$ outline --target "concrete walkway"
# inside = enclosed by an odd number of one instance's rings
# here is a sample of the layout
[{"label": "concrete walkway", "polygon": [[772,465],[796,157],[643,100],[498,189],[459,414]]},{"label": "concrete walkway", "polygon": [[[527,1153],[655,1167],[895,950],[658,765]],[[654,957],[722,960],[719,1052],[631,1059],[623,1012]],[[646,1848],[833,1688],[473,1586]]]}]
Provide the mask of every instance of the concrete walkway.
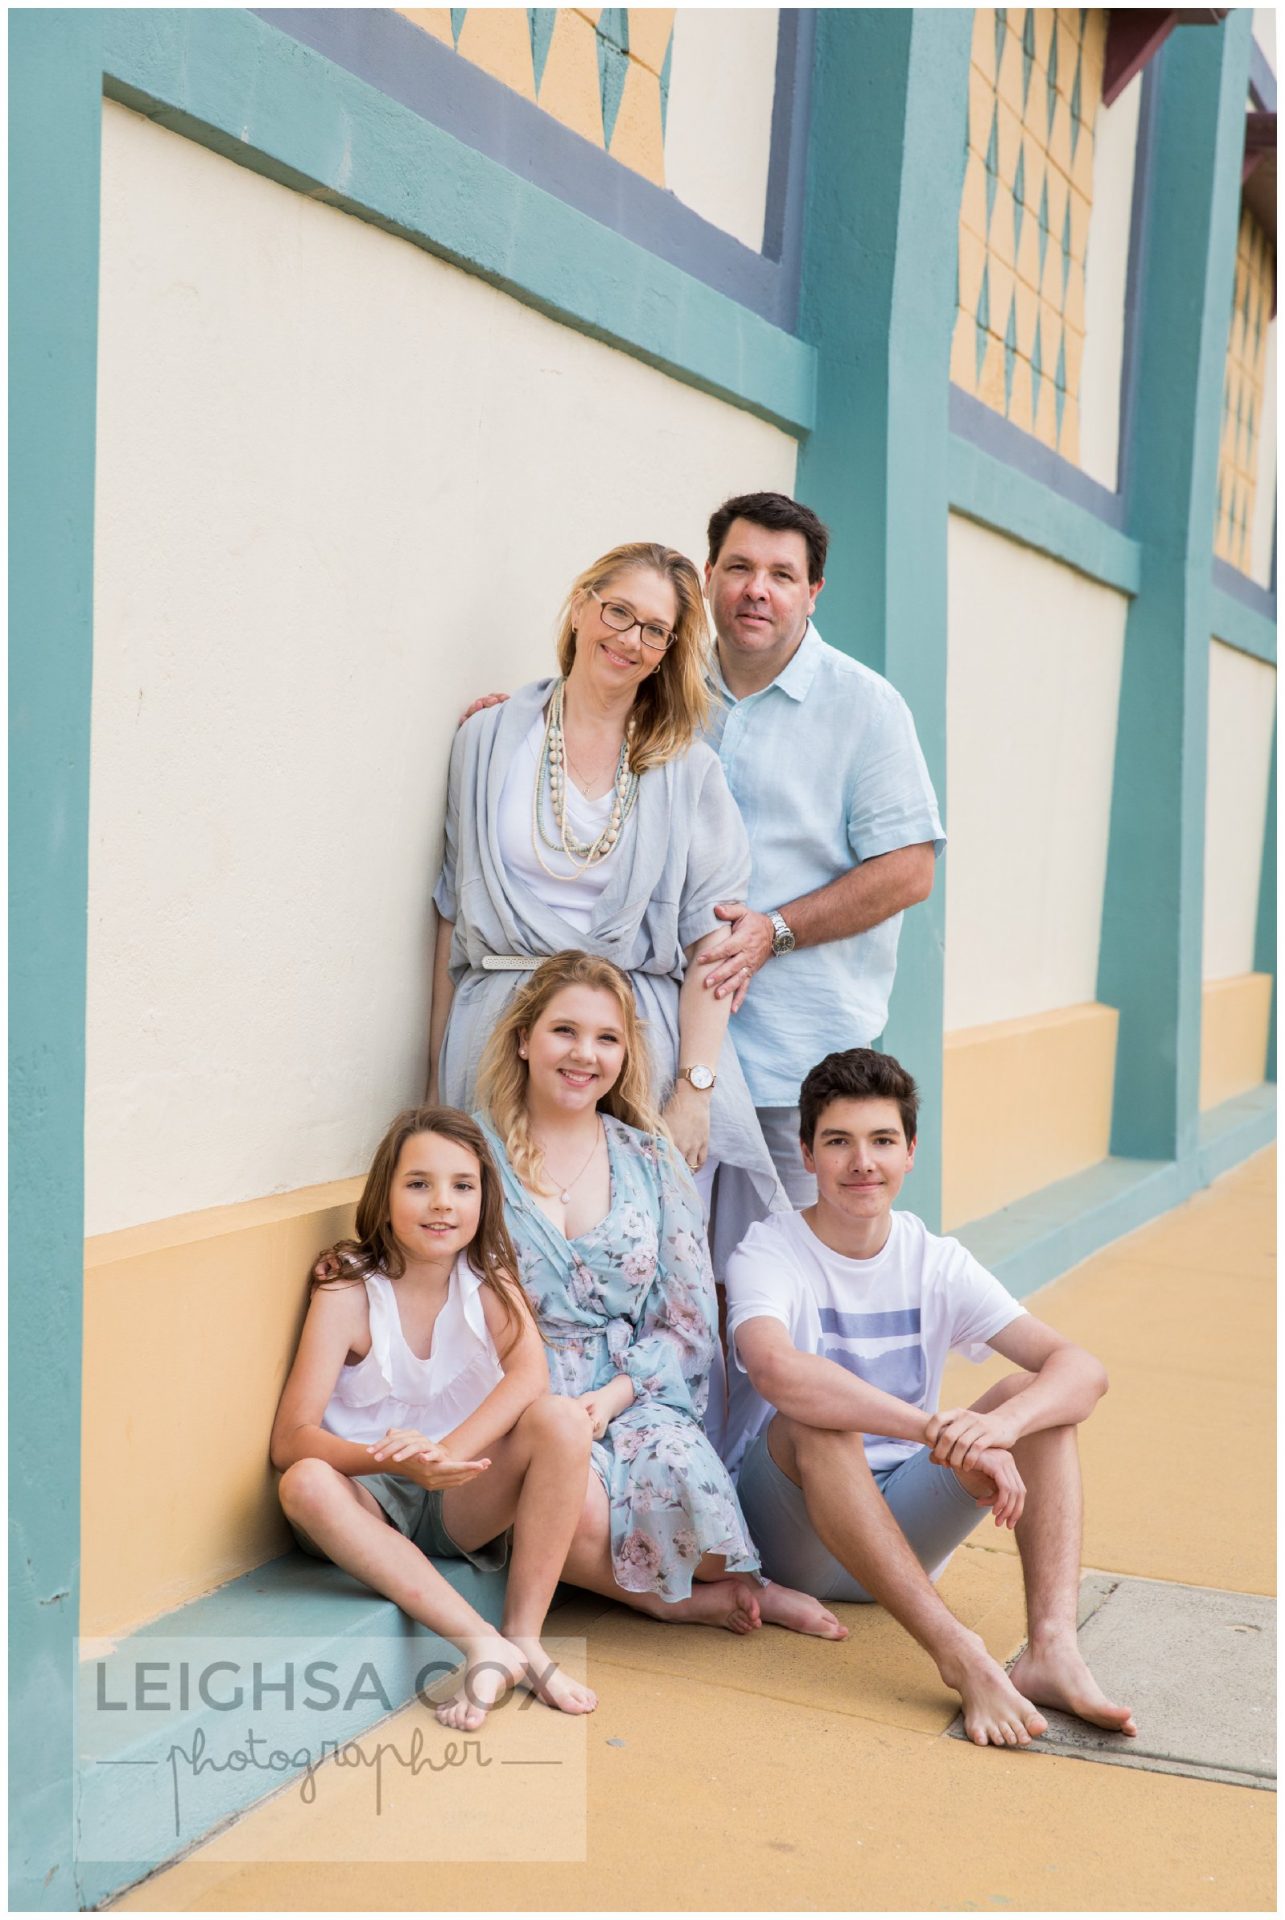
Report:
[{"label": "concrete walkway", "polygon": [[[116,1904],[136,1911],[621,1910],[1273,1910],[1275,1795],[1266,1791],[1052,1755],[975,1749],[947,1735],[957,1704],[920,1651],[878,1609],[841,1608],[852,1635],[838,1647],[766,1629],[744,1640],[709,1629],[660,1626],[599,1601],[577,1600],[551,1617],[552,1632],[583,1636],[600,1710],[577,1724],[539,1709],[494,1714],[484,1739],[488,1758],[541,1771],[485,1774],[450,1798],[432,1771],[387,1783],[376,1815],[370,1771],[327,1772],[324,1816],[291,1788]],[[1274,1155],[1269,1151],[1042,1292],[1031,1307],[1106,1360],[1114,1384],[1082,1439],[1088,1502],[1084,1565],[1104,1573],[1261,1596],[1274,1591]],[[1023,1640],[1020,1581],[1011,1540],[986,1524],[947,1569],[941,1591],[1002,1660]],[[444,1753],[442,1730],[416,1705],[376,1731],[406,1751],[419,1727],[428,1752]],[[1183,1683],[1171,1670],[1139,1673],[1133,1698],[1144,1737],[1147,1691]],[[974,1398],[994,1370],[957,1365],[945,1395]],[[583,1859],[564,1857],[587,1810]],[[473,1863],[433,1857],[472,1849]]]}]

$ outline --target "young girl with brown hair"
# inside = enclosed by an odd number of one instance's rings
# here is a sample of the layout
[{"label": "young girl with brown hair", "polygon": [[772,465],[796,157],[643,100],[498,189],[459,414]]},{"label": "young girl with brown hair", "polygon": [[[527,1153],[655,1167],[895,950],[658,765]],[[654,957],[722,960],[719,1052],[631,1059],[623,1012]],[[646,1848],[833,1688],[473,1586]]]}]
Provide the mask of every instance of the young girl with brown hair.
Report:
[{"label": "young girl with brown hair", "polygon": [[[479,1127],[455,1110],[427,1106],[398,1115],[380,1143],[357,1210],[356,1235],[320,1257],[300,1344],[276,1414],[270,1447],[284,1510],[303,1548],[331,1560],[460,1648],[467,1660],[460,1692],[437,1711],[442,1723],[473,1731],[510,1685],[526,1684],[547,1704],[574,1714],[593,1710],[595,1695],[557,1670],[539,1643],[545,1616],[584,1503],[590,1428],[580,1407],[550,1395],[543,1347],[520,1287],[496,1169]],[[434,1557],[464,1558],[482,1570],[510,1565],[502,1627],[497,1633],[431,1564]]]}]

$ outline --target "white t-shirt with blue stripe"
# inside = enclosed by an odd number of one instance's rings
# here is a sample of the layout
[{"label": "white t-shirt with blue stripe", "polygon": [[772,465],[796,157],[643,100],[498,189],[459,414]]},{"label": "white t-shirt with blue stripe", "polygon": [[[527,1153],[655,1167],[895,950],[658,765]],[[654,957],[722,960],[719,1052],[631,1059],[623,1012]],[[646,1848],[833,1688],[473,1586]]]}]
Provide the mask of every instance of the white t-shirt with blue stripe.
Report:
[{"label": "white t-shirt with blue stripe", "polygon": [[[934,1236],[914,1214],[894,1211],[887,1243],[869,1259],[850,1258],[831,1249],[813,1232],[801,1212],[777,1212],[754,1225],[729,1260],[726,1275],[728,1342],[733,1364],[729,1370],[729,1414],[723,1453],[732,1472],[774,1411],[756,1392],[736,1350],[736,1330],[754,1317],[771,1317],[784,1324],[796,1349],[831,1359],[869,1384],[927,1412],[936,1410],[946,1356],[957,1349],[977,1363],[990,1356],[989,1340],[1026,1310],[955,1238]],[[886,1470],[917,1450],[915,1442],[867,1434],[864,1445],[871,1470]]]}]

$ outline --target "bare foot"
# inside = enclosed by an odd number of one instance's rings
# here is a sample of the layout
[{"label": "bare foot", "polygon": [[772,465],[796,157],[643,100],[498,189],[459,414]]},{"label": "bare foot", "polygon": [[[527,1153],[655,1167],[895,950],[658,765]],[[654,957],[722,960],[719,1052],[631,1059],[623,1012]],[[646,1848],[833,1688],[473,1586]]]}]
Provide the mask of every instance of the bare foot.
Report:
[{"label": "bare foot", "polygon": [[676,1622],[722,1626],[739,1635],[756,1630],[761,1624],[758,1590],[749,1580],[737,1575],[711,1581],[694,1581],[690,1598],[672,1603],[663,1603],[656,1609],[656,1617]]},{"label": "bare foot", "polygon": [[796,1632],[837,1641],[847,1638],[849,1630],[816,1598],[773,1582],[766,1582],[757,1592],[763,1622],[775,1624]]},{"label": "bare foot", "polygon": [[1011,1677],[1015,1686],[1036,1703],[1070,1713],[1092,1724],[1132,1737],[1138,1732],[1130,1709],[1109,1700],[1095,1681],[1073,1638],[1024,1652],[1014,1666]]},{"label": "bare foot", "polygon": [[471,1642],[465,1647],[466,1663],[458,1691],[435,1709],[439,1724],[464,1732],[476,1731],[483,1723],[487,1714],[526,1674],[526,1661],[520,1649],[501,1635]]},{"label": "bare foot", "polygon": [[585,1714],[593,1711],[598,1704],[597,1695],[589,1688],[563,1672],[548,1654],[537,1637],[513,1634],[510,1642],[521,1651],[525,1661],[525,1672],[522,1683],[546,1705],[568,1714]]},{"label": "bare foot", "polygon": [[1034,1704],[1022,1694],[976,1636],[971,1636],[976,1645],[965,1650],[957,1661],[943,1660],[940,1669],[944,1681],[961,1695],[966,1733],[975,1744],[1022,1747],[1047,1730],[1047,1722]]}]

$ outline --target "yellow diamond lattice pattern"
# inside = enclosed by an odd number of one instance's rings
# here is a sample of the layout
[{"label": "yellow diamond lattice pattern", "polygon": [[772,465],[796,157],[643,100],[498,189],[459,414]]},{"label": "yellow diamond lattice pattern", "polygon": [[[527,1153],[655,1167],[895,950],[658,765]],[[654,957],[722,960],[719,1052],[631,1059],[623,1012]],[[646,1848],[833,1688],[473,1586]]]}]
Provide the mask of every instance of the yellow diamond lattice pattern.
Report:
[{"label": "yellow diamond lattice pattern", "polygon": [[542,108],[554,118],[657,185],[664,186],[664,136],[675,8],[484,8],[398,9],[413,24],[449,44],[463,57]]},{"label": "yellow diamond lattice pattern", "polygon": [[1245,573],[1250,571],[1253,559],[1251,548],[1264,391],[1268,327],[1273,309],[1275,258],[1273,245],[1247,208],[1243,210],[1239,229],[1232,313],[1226,363],[1215,531],[1215,554]]},{"label": "yellow diamond lattice pattern", "polygon": [[1085,339],[1085,274],[1093,176],[1094,128],[1101,97],[1107,14],[1103,9],[977,9],[974,14],[965,175],[960,211],[957,309],[951,361],[951,380],[1070,460],[1078,463],[1080,381]]}]

